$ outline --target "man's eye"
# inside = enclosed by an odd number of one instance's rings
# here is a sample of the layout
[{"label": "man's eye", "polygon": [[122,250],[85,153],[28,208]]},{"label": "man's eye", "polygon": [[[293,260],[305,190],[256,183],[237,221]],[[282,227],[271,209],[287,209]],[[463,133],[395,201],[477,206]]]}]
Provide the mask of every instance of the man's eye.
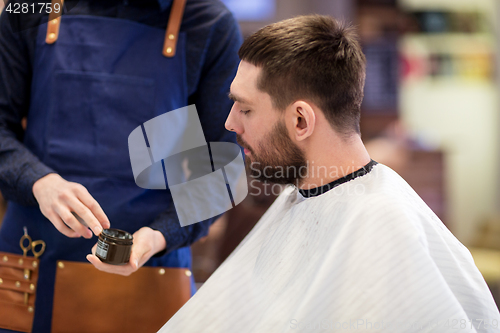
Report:
[{"label": "man's eye", "polygon": [[241,110],[239,111],[245,115],[249,113],[251,111],[249,110]]}]

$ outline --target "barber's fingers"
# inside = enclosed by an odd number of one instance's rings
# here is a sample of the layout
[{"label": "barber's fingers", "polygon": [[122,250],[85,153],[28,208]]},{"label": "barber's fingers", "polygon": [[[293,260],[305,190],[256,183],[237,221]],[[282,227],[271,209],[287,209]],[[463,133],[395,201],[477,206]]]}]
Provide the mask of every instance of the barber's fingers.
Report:
[{"label": "barber's fingers", "polygon": [[54,204],[54,210],[57,214],[60,219],[70,228],[78,234],[86,238],[92,238],[92,232],[88,228],[78,221],[76,217],[72,214],[72,209],[70,206],[61,204]]},{"label": "barber's fingers", "polygon": [[[101,271],[108,273],[121,275],[128,276],[136,271],[139,267],[131,259],[127,264],[123,265],[113,265],[102,262],[95,254],[96,248],[96,244],[92,249],[92,254],[87,254],[86,258],[94,267]],[[132,258],[132,253],[131,256]]]},{"label": "barber's fingers", "polygon": [[132,246],[130,258],[128,263],[124,265],[111,265],[103,262],[97,257],[95,255],[97,244],[92,248],[92,253],[86,256],[87,260],[94,265],[97,269],[108,273],[117,274],[125,276],[128,276],[136,271],[145,264],[145,263],[150,257],[149,253],[151,252],[148,246],[142,246],[140,241],[138,245],[135,244]]},{"label": "barber's fingers", "polygon": [[[71,234],[73,238],[77,236],[74,233],[68,232],[67,227],[73,229],[76,233],[86,238],[92,237],[92,232],[86,228],[89,226],[96,235],[99,235],[103,228],[109,228],[110,224],[108,219],[100,206],[83,185],[65,180],[59,174],[51,173],[41,178],[35,182],[32,189],[41,211],[54,225],[61,232],[66,235]],[[84,225],[80,222],[83,219]],[[82,219],[79,222],[78,218]]]},{"label": "barber's fingers", "polygon": [[49,220],[59,232],[68,237],[72,238],[76,238],[80,237],[80,234],[75,231],[71,229],[63,222],[59,216],[55,211],[52,210],[46,214],[46,216]]},{"label": "barber's fingers", "polygon": [[140,243],[133,245],[130,257],[129,262],[134,269],[136,270],[142,266],[148,261],[151,256],[149,253],[150,253],[150,248],[149,246],[147,247]]},{"label": "barber's fingers", "polygon": [[128,276],[137,270],[133,268],[131,264],[129,263],[125,265],[112,265],[105,263],[101,262],[101,260],[93,254],[87,254],[86,258],[94,267],[101,271],[109,273],[122,275],[124,276]]},{"label": "barber's fingers", "polygon": [[[106,229],[110,228],[110,222],[108,218],[97,201],[93,198],[85,187],[81,186],[75,190],[76,197],[86,206],[92,215],[96,218],[97,222],[102,228]],[[80,215],[86,221],[84,217]],[[89,227],[93,227],[90,225],[89,223]],[[97,231],[92,228],[92,230]]]},{"label": "barber's fingers", "polygon": [[[78,222],[84,226],[90,228],[95,235],[99,236],[103,229],[103,227],[96,217],[92,212],[89,207],[82,203],[77,196],[70,196],[66,199],[66,203],[70,211],[76,213],[75,217]],[[96,201],[88,193],[87,195],[94,201]],[[109,221],[105,227],[109,229]]]}]

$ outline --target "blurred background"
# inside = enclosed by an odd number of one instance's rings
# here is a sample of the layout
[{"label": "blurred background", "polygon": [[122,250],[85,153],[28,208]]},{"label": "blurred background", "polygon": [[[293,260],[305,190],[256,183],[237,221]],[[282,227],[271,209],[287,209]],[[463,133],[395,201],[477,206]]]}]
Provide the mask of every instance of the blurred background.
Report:
[{"label": "blurred background", "polygon": [[[500,3],[496,0],[255,0],[222,0],[239,21],[243,34],[247,36],[267,24],[298,15],[311,13],[326,14],[354,24],[358,29],[367,61],[367,73],[361,125],[363,139],[373,159],[389,166],[401,174],[461,242],[468,247],[498,302],[500,298],[500,178],[498,174],[500,159],[499,75],[497,70],[500,58],[497,47],[500,36]],[[193,246],[193,271],[197,282],[203,283],[246,235],[277,196],[280,188],[253,182],[247,199],[222,217],[212,226],[210,234]],[[0,221],[6,206],[0,196]],[[4,3],[0,0],[0,12]]]}]

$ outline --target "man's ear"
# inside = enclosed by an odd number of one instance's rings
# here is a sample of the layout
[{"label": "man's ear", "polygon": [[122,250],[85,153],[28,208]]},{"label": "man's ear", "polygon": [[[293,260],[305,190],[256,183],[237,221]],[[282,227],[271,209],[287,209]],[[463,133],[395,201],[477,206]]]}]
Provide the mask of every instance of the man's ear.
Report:
[{"label": "man's ear", "polygon": [[311,136],[314,130],[316,121],[316,115],[312,105],[304,101],[296,101],[287,108],[287,112],[288,124],[292,124],[292,128],[291,135],[298,141],[302,141]]}]

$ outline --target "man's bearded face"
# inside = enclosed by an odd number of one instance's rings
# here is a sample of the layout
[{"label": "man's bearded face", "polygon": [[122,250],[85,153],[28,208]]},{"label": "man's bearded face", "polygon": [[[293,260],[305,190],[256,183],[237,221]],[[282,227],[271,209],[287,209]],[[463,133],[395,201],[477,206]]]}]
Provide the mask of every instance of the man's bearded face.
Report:
[{"label": "man's bearded face", "polygon": [[299,185],[301,181],[307,173],[307,168],[305,155],[302,151],[290,138],[283,120],[279,120],[274,127],[272,131],[265,136],[259,143],[257,148],[248,146],[237,134],[237,142],[244,148],[248,149],[251,154],[246,156],[246,160],[247,174],[250,174],[252,178],[267,182],[279,184],[294,184]]}]

